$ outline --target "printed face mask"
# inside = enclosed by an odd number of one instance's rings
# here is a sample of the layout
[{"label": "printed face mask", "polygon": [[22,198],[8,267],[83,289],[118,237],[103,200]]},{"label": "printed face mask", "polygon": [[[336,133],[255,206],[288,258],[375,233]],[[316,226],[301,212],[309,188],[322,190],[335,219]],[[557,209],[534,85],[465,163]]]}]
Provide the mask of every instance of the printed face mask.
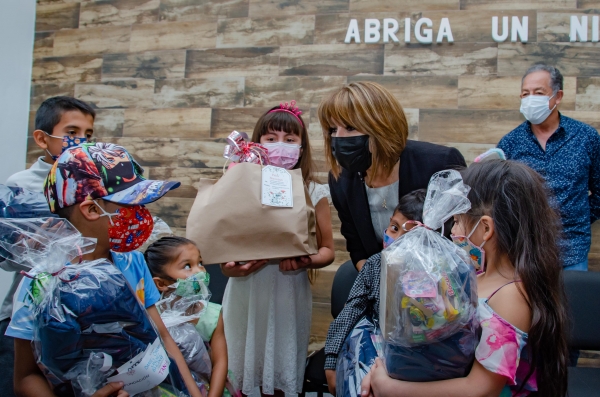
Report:
[{"label": "printed face mask", "polygon": [[[87,138],[80,137],[66,136],[61,137],[57,136],[50,135],[50,134],[44,131],[45,134],[50,137],[56,139],[62,139],[63,141],[61,150],[61,154],[66,150],[71,147],[75,147],[87,142]],[[53,160],[57,160],[59,156],[57,155],[52,155],[46,148],[46,152],[51,156]]]},{"label": "printed face mask", "polygon": [[391,237],[386,233],[387,229],[385,229],[383,233],[383,247],[384,249],[391,245],[395,240],[395,239]]},{"label": "printed face mask", "polygon": [[119,252],[130,252],[140,247],[150,236],[153,229],[153,220],[151,214],[145,206],[141,205],[120,208],[114,213],[109,213],[102,208],[96,201],[94,201],[103,213],[99,216],[108,216],[110,222],[109,231],[108,229],[110,247],[112,251]]},{"label": "printed face mask", "polygon": [[460,236],[452,235],[451,237],[454,243],[465,251],[470,257],[474,264],[478,274],[485,272],[485,252],[483,248],[486,241],[484,241],[480,246],[476,246],[470,239],[472,235],[481,221],[481,218],[467,236]]},{"label": "printed face mask", "polygon": [[549,102],[552,97],[536,95],[530,95],[521,99],[521,105],[520,110],[524,117],[530,122],[535,125],[543,123],[549,116],[556,106],[556,104],[551,110],[549,107]]},{"label": "printed face mask", "polygon": [[210,276],[206,271],[202,271],[183,279],[177,279],[177,286],[175,292],[176,295],[183,297],[201,294],[205,294],[207,290],[210,280]]},{"label": "printed face mask", "polygon": [[361,136],[347,137],[342,138],[334,137],[331,138],[331,145],[334,156],[340,165],[351,173],[366,172],[370,167],[372,163],[372,156],[369,150],[369,135],[359,135]]},{"label": "printed face mask", "polygon": [[292,144],[281,142],[274,143],[268,143],[262,144],[268,151],[268,155],[271,165],[278,167],[284,168],[289,170],[294,168],[298,162],[300,155],[301,146],[296,144]]}]

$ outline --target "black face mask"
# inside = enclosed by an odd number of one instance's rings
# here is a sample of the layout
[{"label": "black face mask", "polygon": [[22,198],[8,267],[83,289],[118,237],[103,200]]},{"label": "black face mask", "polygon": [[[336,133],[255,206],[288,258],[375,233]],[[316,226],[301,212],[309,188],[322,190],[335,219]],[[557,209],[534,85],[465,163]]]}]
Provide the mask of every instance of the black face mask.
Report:
[{"label": "black face mask", "polygon": [[364,173],[369,169],[372,163],[372,156],[369,150],[369,135],[359,135],[361,136],[347,137],[342,138],[334,137],[331,138],[331,146],[334,156],[342,167],[352,173]]}]

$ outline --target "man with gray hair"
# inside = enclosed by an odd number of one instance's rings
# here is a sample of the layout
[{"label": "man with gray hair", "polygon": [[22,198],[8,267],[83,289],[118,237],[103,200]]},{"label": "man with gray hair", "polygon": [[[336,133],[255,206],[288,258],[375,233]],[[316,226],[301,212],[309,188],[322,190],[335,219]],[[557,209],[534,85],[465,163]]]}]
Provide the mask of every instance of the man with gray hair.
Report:
[{"label": "man with gray hair", "polygon": [[564,269],[585,271],[589,268],[587,258],[591,242],[591,224],[600,218],[600,137],[593,127],[563,115],[557,109],[563,97],[563,77],[557,68],[543,64],[535,64],[528,69],[522,79],[521,90],[521,112],[527,120],[501,139],[497,147],[505,152],[507,158],[524,162],[544,177],[550,190],[554,193],[554,201],[560,213],[563,227],[564,239],[561,243]]}]

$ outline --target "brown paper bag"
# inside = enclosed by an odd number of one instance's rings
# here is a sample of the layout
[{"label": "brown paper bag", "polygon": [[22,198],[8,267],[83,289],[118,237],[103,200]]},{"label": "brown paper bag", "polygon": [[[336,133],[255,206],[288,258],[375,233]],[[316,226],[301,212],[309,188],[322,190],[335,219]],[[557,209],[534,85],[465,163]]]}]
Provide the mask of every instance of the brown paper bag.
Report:
[{"label": "brown paper bag", "polygon": [[186,236],[198,245],[204,263],[208,264],[265,259],[285,258],[316,254],[318,250],[316,235],[316,222],[315,211],[299,170],[289,170],[292,178],[293,208],[274,207],[262,205],[261,196],[262,165],[248,163],[240,163],[228,170],[219,180],[201,179],[198,188],[198,193],[187,220]]}]

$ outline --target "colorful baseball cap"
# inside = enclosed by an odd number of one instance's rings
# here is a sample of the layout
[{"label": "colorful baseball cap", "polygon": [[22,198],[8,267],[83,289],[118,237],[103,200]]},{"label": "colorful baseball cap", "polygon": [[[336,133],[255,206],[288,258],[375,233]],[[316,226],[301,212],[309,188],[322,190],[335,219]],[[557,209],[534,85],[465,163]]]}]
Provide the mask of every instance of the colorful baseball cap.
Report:
[{"label": "colorful baseball cap", "polygon": [[143,176],[143,169],[123,147],[115,143],[87,143],[65,150],[56,161],[50,171],[44,185],[44,193],[52,212],[67,207],[77,204],[89,199],[101,199],[123,205],[142,205],[156,201],[168,192],[180,186],[180,182],[172,181],[146,180]]}]

